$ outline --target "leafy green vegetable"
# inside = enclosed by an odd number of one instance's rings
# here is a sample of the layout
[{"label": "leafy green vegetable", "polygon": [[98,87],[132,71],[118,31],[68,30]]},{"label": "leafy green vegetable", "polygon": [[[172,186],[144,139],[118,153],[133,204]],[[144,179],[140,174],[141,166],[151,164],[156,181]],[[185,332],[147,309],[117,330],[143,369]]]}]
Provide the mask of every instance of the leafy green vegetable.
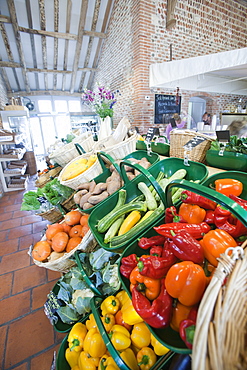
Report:
[{"label": "leafy green vegetable", "polygon": [[115,253],[107,251],[102,248],[100,248],[94,252],[90,253],[89,260],[93,270],[101,270],[105,263],[107,263],[111,257],[115,255]]},{"label": "leafy green vegetable", "polygon": [[230,137],[230,141],[227,143],[222,143],[216,140],[211,143],[211,147],[210,148],[211,150],[220,151],[223,147],[225,148],[224,151],[229,152],[238,153],[247,154],[247,138],[245,137],[239,138],[235,135],[231,136]]}]

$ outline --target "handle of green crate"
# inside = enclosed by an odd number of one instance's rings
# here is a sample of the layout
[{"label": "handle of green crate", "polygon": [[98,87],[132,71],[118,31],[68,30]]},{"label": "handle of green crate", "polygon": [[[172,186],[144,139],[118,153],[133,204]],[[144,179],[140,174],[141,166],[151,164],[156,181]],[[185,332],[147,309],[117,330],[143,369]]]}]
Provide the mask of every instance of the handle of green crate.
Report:
[{"label": "handle of green crate", "polygon": [[119,165],[116,162],[111,155],[110,155],[103,151],[99,151],[101,152],[97,152],[97,156],[103,171],[106,170],[105,162],[103,161],[102,157],[106,158],[114,167],[121,177],[121,173]]},{"label": "handle of green crate", "polygon": [[104,342],[111,356],[114,360],[118,367],[122,370],[131,370],[123,360],[120,356],[119,352],[116,350],[111,341],[107,333],[101,320],[100,316],[96,307],[96,297],[93,297],[90,301],[90,306],[94,317],[98,328]]},{"label": "handle of green crate", "polygon": [[233,214],[247,227],[247,211],[242,207],[238,204],[226,196],[214,190],[202,185],[193,183],[186,180],[175,180],[166,186],[166,203],[169,208],[172,204],[172,194],[171,192],[172,188],[177,187],[182,188],[203,196],[219,204],[228,210]]},{"label": "handle of green crate", "polygon": [[75,146],[80,156],[81,155],[86,153],[86,152],[79,143],[74,143]]},{"label": "handle of green crate", "polygon": [[134,164],[127,160],[122,160],[120,163],[120,165],[121,175],[126,185],[130,181],[127,176],[124,166],[129,166],[136,170],[138,170],[145,178],[149,180],[149,181],[152,185],[158,194],[163,204],[166,205],[166,197],[164,192],[159,184],[150,172],[148,171],[143,167],[138,164]]}]

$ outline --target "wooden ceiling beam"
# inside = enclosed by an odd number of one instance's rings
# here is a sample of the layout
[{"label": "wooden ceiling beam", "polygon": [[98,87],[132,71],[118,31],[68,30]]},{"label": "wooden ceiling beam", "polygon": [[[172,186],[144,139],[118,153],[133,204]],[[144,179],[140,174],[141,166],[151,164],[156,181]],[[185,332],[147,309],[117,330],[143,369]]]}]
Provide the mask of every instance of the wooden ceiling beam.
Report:
[{"label": "wooden ceiling beam", "polygon": [[175,11],[176,3],[177,5],[177,0],[167,0],[167,7],[166,24],[166,28],[169,29],[170,29],[176,26],[176,20],[174,15]]},{"label": "wooden ceiling beam", "polygon": [[[0,70],[2,77],[3,80],[6,87],[7,92],[11,92],[11,90],[12,90],[9,82],[8,77],[4,68],[1,67],[1,65],[0,66]],[[1,56],[0,58],[0,63],[1,63]]]},{"label": "wooden ceiling beam", "polygon": [[[88,85],[89,89],[92,89],[93,82],[95,73],[97,70],[98,63],[102,46],[104,40],[102,39],[100,39],[97,46],[95,54],[94,59],[92,66],[95,70],[90,73],[90,76],[88,81]],[[112,4],[112,0],[108,0],[108,1],[104,17],[102,25],[102,33],[105,33],[108,21],[111,8]]]},{"label": "wooden ceiling beam", "polygon": [[[40,22],[41,30],[45,30],[46,28],[45,6],[45,0],[39,0],[40,18]],[[41,37],[42,50],[42,54],[43,64],[44,69],[47,69],[47,55],[46,38],[43,34]],[[48,82],[47,75],[48,74],[44,73],[44,78],[45,90],[48,90]]]},{"label": "wooden ceiling beam", "polygon": [[[27,72],[48,73],[59,73],[72,74],[73,72],[74,71],[66,70],[68,71],[60,70],[33,68],[28,68],[28,67],[26,68]],[[19,64],[21,63],[0,61],[0,67],[13,68],[21,68],[21,65]],[[90,72],[91,71],[96,72],[97,70],[96,68],[92,68],[87,67],[83,68],[78,68],[78,71],[86,72]]]},{"label": "wooden ceiling beam", "polygon": [[[42,36],[46,36],[55,38],[59,38],[67,40],[77,40],[77,35],[72,34],[68,33],[54,32],[50,31],[40,30],[22,27],[23,26],[19,26],[19,31],[22,32],[39,35]],[[92,31],[88,31],[84,30],[82,35],[97,37],[101,39],[105,39],[106,38],[106,34],[101,32]]]},{"label": "wooden ceiling beam", "polygon": [[[69,0],[67,1],[67,5],[66,28],[66,33],[69,33],[70,28],[71,16],[71,12],[72,4],[71,0]],[[66,71],[67,71],[68,56],[68,52],[69,42],[66,38],[65,42],[64,55],[63,66],[63,70]],[[64,73],[62,79],[62,91],[66,90],[65,89],[66,77],[66,73]]]},{"label": "wooden ceiling beam", "polygon": [[[36,49],[35,46],[34,35],[32,34],[30,34],[30,40],[32,53],[33,63],[34,68],[38,68],[37,67]],[[26,4],[27,14],[28,24],[29,28],[32,28],[33,26],[31,11],[31,7],[30,0],[26,0]],[[36,90],[38,90],[40,89],[39,82],[38,73],[35,73],[35,78]]]},{"label": "wooden ceiling beam", "polygon": [[68,91],[63,91],[43,90],[35,91],[37,90],[33,91],[29,91],[28,95],[26,91],[17,91],[8,93],[8,97],[17,97],[36,96],[66,96],[77,97],[81,97],[81,93],[73,93],[73,95]]},{"label": "wooden ceiling beam", "polygon": [[80,15],[80,19],[78,33],[78,37],[76,47],[74,60],[73,67],[73,72],[71,80],[70,92],[74,94],[76,76],[77,76],[79,62],[82,44],[83,34],[85,25],[87,9],[88,9],[88,0],[84,0],[82,3]]},{"label": "wooden ceiling beam", "polygon": [[[93,17],[91,28],[91,29],[93,32],[96,28],[96,23],[97,25],[99,11],[101,0],[96,0]],[[92,36],[90,36],[88,45],[87,50],[87,52],[84,63],[84,67],[88,67],[92,50],[92,47],[94,39]],[[82,92],[85,79],[86,73],[82,73],[78,90],[80,92]]]},{"label": "wooden ceiling beam", "polygon": [[4,23],[11,23],[11,21],[10,17],[2,15],[1,13],[0,16],[0,24],[1,22]]},{"label": "wooden ceiling beam", "polygon": [[[58,32],[59,16],[59,0],[54,0],[54,28],[55,32]],[[54,38],[54,51],[53,62],[54,70],[57,70],[58,58],[58,38]],[[54,73],[53,80],[53,90],[56,90],[57,88],[57,73]]]},{"label": "wooden ceiling beam", "polygon": [[22,46],[21,42],[20,33],[19,34],[17,19],[15,7],[14,0],[7,0],[10,16],[14,33],[17,47],[21,63],[21,68],[22,74],[24,81],[26,92],[30,92],[30,88],[28,79],[26,71],[26,65]]}]

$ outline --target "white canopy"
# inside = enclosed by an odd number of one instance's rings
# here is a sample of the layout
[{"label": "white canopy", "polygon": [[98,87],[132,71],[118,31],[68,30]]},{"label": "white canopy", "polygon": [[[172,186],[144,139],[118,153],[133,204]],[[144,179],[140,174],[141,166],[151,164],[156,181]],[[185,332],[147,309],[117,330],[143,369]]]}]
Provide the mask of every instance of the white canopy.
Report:
[{"label": "white canopy", "polygon": [[243,95],[247,95],[247,47],[245,48],[239,49],[207,55],[184,59],[160,63],[150,65],[150,88],[167,88],[176,89],[178,86],[180,89],[196,91],[218,93]]}]

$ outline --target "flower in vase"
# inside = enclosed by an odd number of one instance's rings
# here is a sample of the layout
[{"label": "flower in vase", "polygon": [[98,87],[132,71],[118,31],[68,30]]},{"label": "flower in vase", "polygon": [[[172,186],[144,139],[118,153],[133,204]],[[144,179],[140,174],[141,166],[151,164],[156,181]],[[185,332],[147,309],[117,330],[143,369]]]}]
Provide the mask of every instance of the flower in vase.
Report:
[{"label": "flower in vase", "polygon": [[[113,115],[113,107],[116,102],[115,94],[108,89],[103,86],[98,86],[96,90],[97,91],[93,91],[85,89],[83,92],[82,96],[82,100],[87,106],[91,108],[92,111],[98,114],[100,118],[104,120],[107,116],[112,117]],[[118,89],[116,93],[119,93]]]}]

